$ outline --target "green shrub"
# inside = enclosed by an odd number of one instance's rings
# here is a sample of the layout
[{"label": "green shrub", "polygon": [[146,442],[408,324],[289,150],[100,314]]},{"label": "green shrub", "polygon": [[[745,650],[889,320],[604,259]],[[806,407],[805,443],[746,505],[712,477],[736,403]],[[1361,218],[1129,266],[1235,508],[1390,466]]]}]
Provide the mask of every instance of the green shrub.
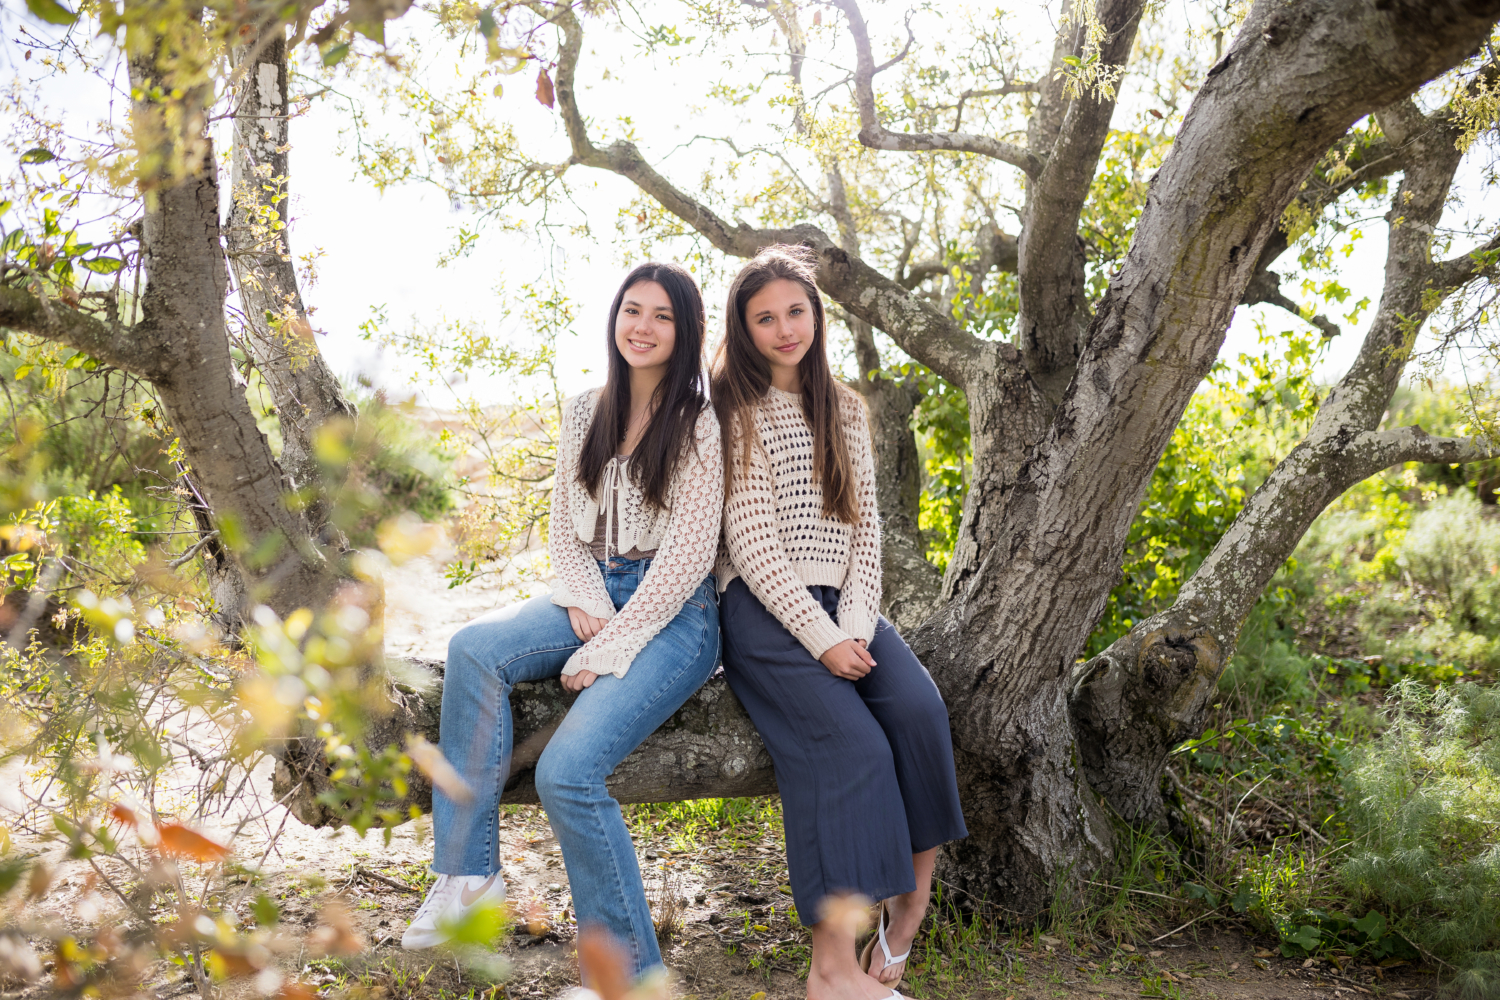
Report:
[{"label": "green shrub", "polygon": [[362,513],[348,529],[351,542],[357,545],[373,545],[375,528],[385,520],[408,510],[425,521],[439,521],[455,507],[449,484],[452,459],[443,453],[437,434],[420,424],[410,406],[392,405],[379,394],[356,398],[358,425],[348,448],[350,459],[346,488],[361,494]]},{"label": "green shrub", "polygon": [[1438,496],[1427,507],[1415,513],[1395,555],[1402,588],[1370,604],[1359,617],[1373,644],[1383,642],[1381,636],[1408,625],[1389,638],[1385,652],[1435,681],[1450,680],[1465,670],[1500,666],[1500,561],[1500,520],[1484,516],[1483,507],[1470,491],[1464,488],[1448,496]]},{"label": "green shrub", "polygon": [[1387,703],[1387,728],[1378,738],[1351,753],[1344,779],[1350,833],[1356,846],[1338,874],[1353,898],[1385,913],[1395,929],[1427,953],[1464,971],[1452,984],[1463,995],[1500,998],[1500,979],[1495,975],[1500,956],[1500,851],[1495,834],[1500,828],[1500,692],[1488,685],[1462,684],[1431,690],[1409,679],[1392,688]]}]

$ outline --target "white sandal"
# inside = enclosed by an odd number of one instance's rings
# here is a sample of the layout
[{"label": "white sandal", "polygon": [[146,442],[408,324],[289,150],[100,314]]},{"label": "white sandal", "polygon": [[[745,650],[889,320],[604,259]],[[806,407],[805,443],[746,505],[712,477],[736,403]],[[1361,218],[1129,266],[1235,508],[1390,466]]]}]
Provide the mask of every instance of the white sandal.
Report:
[{"label": "white sandal", "polygon": [[[887,913],[884,901],[882,901],[877,925],[878,929],[877,937],[871,940],[861,956],[861,966],[863,971],[869,973],[872,962],[874,945],[878,943],[884,959],[883,969],[899,963],[905,963],[909,958],[911,950],[910,946],[906,952],[898,956],[892,956],[886,938]],[[893,990],[893,997],[900,998],[901,994],[897,990]]]}]

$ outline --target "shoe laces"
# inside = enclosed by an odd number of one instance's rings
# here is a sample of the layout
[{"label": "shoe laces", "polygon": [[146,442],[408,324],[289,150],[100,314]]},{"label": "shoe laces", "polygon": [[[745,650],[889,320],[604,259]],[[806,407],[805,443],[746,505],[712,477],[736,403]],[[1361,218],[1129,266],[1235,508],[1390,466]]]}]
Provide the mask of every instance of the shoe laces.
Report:
[{"label": "shoe laces", "polygon": [[439,876],[418,911],[413,918],[414,922],[426,916],[430,911],[441,910],[458,891],[464,879],[444,874]]}]

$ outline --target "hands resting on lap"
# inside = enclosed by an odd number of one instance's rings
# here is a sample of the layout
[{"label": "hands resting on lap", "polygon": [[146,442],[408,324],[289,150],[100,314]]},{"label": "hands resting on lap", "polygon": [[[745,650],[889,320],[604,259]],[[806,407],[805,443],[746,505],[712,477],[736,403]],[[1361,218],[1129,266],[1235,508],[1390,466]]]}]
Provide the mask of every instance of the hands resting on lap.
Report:
[{"label": "hands resting on lap", "polygon": [[866,649],[864,640],[847,639],[827,649],[819,658],[825,667],[836,676],[851,681],[857,681],[866,675],[877,664]]},{"label": "hands resting on lap", "polygon": [[[587,642],[596,636],[607,625],[607,619],[592,616],[577,607],[568,607],[567,610],[573,631],[581,641]],[[572,675],[563,675],[560,679],[565,690],[577,692],[592,685],[598,676],[594,671],[582,670]]]}]

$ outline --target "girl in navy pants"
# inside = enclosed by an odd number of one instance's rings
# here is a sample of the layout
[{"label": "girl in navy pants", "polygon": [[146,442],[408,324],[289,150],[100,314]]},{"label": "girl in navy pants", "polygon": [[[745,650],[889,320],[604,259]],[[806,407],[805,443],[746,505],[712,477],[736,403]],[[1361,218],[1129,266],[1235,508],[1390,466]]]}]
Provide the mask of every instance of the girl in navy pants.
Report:
[{"label": "girl in navy pants", "polygon": [[[791,884],[799,916],[813,931],[813,956],[808,982],[809,1000],[885,1000],[892,997],[926,909],[937,847],[967,834],[958,798],[947,710],[931,677],[878,608],[881,588],[880,538],[870,434],[861,398],[834,380],[825,354],[826,329],[811,256],[801,247],[770,247],[745,266],[730,289],[725,338],[716,359],[711,392],[725,436],[726,506],[718,566],[726,679],[750,715],[773,757],[782,800]],[[826,903],[848,893],[882,901],[877,935],[861,957],[854,954],[854,927]]]}]

